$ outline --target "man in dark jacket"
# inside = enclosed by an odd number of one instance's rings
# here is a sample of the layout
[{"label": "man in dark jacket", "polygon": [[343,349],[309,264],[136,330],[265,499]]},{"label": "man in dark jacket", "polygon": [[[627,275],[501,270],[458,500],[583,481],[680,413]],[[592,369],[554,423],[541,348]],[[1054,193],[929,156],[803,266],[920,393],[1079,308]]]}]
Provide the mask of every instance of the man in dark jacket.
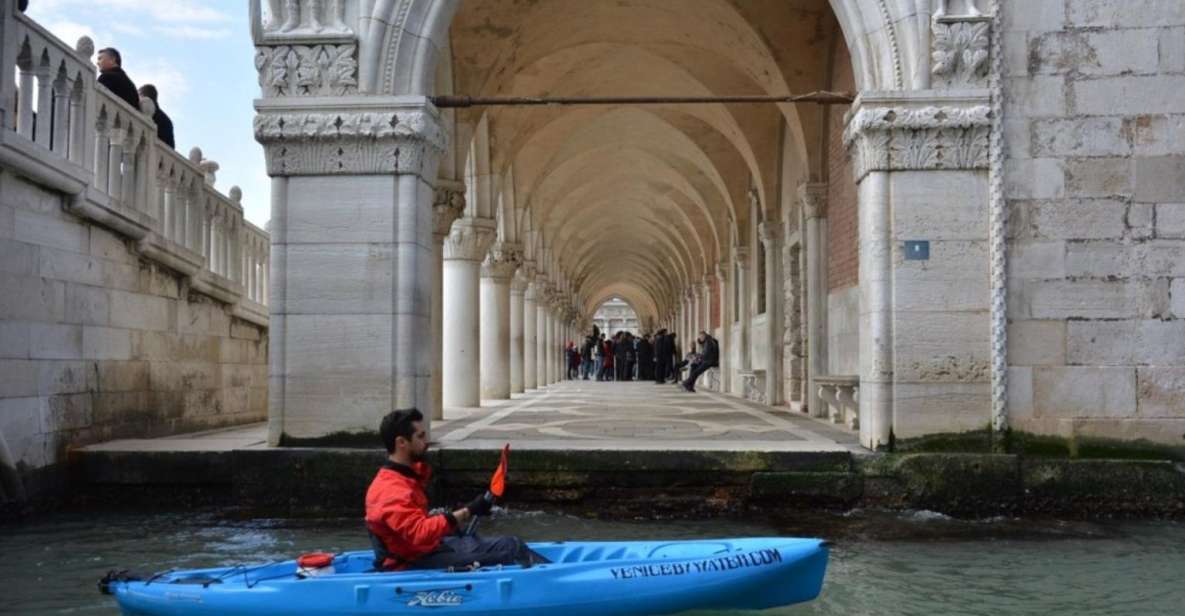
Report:
[{"label": "man in dark jacket", "polygon": [[139,110],[139,96],[136,86],[123,70],[121,64],[121,55],[115,48],[104,48],[98,52],[97,63],[100,70],[98,82],[135,109]]},{"label": "man in dark jacket", "polygon": [[158,99],[158,92],[154,85],[149,84],[140,87],[138,92],[140,97],[149,99],[153,102],[155,109],[153,116],[153,120],[157,127],[158,138],[175,150],[173,129],[173,125],[170,118],[161,108]]},{"label": "man in dark jacket", "polygon": [[702,330],[697,339],[701,346],[700,361],[691,368],[688,378],[683,383],[683,388],[690,392],[695,392],[695,383],[698,378],[710,368],[719,366],[719,349],[717,341],[711,336]]},{"label": "man in dark jacket", "polygon": [[638,381],[651,380],[654,375],[654,366],[653,347],[651,342],[649,333],[648,333],[638,340],[636,347],[637,357],[637,365]]}]

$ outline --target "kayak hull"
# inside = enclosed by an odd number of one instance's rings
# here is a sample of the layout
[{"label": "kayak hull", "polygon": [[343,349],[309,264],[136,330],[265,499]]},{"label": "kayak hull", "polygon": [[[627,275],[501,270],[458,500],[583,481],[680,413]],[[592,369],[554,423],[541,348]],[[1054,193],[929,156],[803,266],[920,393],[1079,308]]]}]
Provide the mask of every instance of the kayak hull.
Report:
[{"label": "kayak hull", "polygon": [[372,552],[348,552],[335,556],[333,575],[298,576],[295,561],[232,567],[173,572],[142,581],[114,581],[108,586],[125,616],[282,616],[300,614],[343,616],[411,614],[427,611],[508,616],[561,612],[566,616],[644,615],[673,613],[694,609],[762,609],[813,600],[820,592],[828,558],[828,549],[818,539],[750,538],[687,541],[531,543],[530,547],[553,562],[524,569],[517,566],[488,567],[466,572],[425,571],[371,572]]}]

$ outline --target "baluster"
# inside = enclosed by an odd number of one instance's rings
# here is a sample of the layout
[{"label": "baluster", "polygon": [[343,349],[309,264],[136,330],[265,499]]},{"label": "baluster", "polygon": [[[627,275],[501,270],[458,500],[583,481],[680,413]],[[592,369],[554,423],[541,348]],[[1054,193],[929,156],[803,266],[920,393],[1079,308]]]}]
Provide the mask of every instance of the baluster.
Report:
[{"label": "baluster", "polygon": [[38,97],[37,104],[37,111],[35,119],[34,138],[35,143],[49,149],[52,139],[51,119],[53,112],[53,106],[52,83],[49,78],[50,72],[47,64],[43,64],[36,72]]},{"label": "baluster", "polygon": [[109,137],[110,143],[110,153],[107,160],[108,164],[107,178],[108,180],[107,191],[113,201],[119,201],[122,197],[122,166],[124,154],[124,142],[126,138],[126,131],[122,130],[118,125],[110,131]]},{"label": "baluster", "polygon": [[138,209],[138,182],[137,165],[142,149],[131,126],[127,128],[128,133],[123,151],[122,165],[121,188],[122,203],[125,208],[132,210]]},{"label": "baluster", "polygon": [[54,103],[53,108],[53,133],[50,148],[60,156],[67,157],[69,144],[68,144],[70,124],[68,86],[64,73],[58,76],[54,83],[53,94]]},{"label": "baluster", "polygon": [[85,138],[85,125],[83,120],[84,108],[83,90],[81,84],[76,82],[72,88],[69,103],[69,114],[70,140],[68,154],[69,160],[80,165],[84,163],[84,155],[83,151]]},{"label": "baluster", "polygon": [[96,122],[94,170],[94,186],[103,192],[107,192],[109,177],[110,133],[108,129],[106,115],[101,113]]},{"label": "baluster", "polygon": [[34,136],[34,115],[33,100],[35,83],[35,75],[31,66],[21,66],[19,77],[19,90],[17,124],[17,132],[26,138],[32,140]]},{"label": "baluster", "polygon": [[178,184],[173,176],[169,174],[164,179],[162,183],[162,194],[159,221],[160,219],[162,232],[167,239],[173,240],[173,220],[177,206],[177,198]]}]

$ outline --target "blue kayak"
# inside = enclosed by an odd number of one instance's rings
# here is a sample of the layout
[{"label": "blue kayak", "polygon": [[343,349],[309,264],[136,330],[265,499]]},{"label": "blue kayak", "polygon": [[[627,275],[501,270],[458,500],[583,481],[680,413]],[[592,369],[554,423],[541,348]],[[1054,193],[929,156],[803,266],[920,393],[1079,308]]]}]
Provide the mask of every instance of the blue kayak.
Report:
[{"label": "blue kayak", "polygon": [[269,616],[292,615],[347,616],[409,614],[438,610],[445,613],[513,615],[562,614],[566,616],[644,615],[674,613],[694,609],[762,609],[808,601],[820,594],[829,553],[821,540],[789,538],[747,538],[739,539],[627,542],[550,542],[529,544],[532,549],[552,562],[524,568],[517,565],[488,567],[458,573],[440,570],[374,572],[372,551],[347,552],[332,556],[332,573],[311,575],[294,560],[255,565],[168,572],[141,580],[109,575],[100,586],[113,595],[126,616]]}]

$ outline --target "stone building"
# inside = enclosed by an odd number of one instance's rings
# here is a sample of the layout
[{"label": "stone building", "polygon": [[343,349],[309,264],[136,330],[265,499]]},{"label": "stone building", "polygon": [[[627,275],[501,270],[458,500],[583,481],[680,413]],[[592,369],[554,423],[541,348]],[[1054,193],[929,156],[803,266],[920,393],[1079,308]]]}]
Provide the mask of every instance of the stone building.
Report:
[{"label": "stone building", "polygon": [[638,337],[644,332],[635,310],[623,299],[616,297],[611,297],[593,311],[592,323],[608,337],[620,331],[628,332]]},{"label": "stone building", "polygon": [[[636,0],[626,2],[475,0],[251,1],[260,89],[255,127],[272,178],[269,421],[271,443],[321,443],[366,430],[390,407],[472,406],[559,379],[562,340],[576,338],[608,297],[625,299],[645,324],[676,330],[685,341],[704,328],[721,340],[722,366],[711,382],[725,391],[842,422],[874,450],[932,435],[1011,431],[1073,439],[1095,437],[1185,445],[1185,77],[1185,4],[1174,0]],[[851,94],[777,103],[629,104],[458,107],[439,97],[786,97],[818,92]],[[49,146],[20,131],[11,70],[2,72],[5,152]],[[6,65],[44,71],[13,33],[26,25],[4,8]],[[13,237],[13,206],[5,199],[0,237]],[[5,175],[30,175],[4,157]],[[81,134],[88,159],[95,133]]]}]

